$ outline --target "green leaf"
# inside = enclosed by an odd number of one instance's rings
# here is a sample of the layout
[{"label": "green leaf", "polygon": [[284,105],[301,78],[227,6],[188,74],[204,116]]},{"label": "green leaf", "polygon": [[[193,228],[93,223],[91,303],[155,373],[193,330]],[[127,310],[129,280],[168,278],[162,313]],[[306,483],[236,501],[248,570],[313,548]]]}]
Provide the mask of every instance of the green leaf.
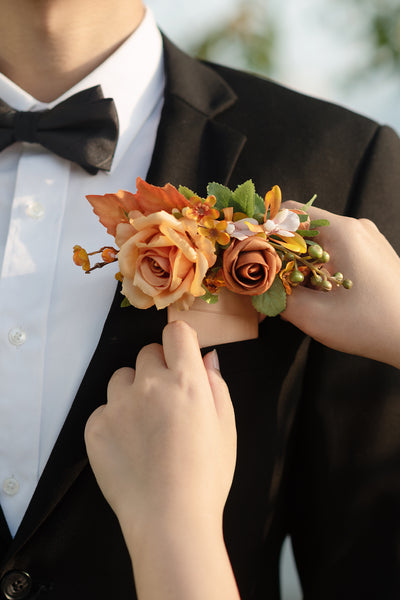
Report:
[{"label": "green leaf", "polygon": [[310,208],[317,197],[317,196],[315,193],[314,195],[304,206],[303,204],[302,210],[308,211],[306,210],[309,208]]},{"label": "green leaf", "polygon": [[[252,180],[248,180],[237,187],[233,194],[234,211],[241,212],[245,213],[248,217],[252,218],[254,214],[255,204],[255,188]],[[237,211],[235,205],[239,207]]]},{"label": "green leaf", "polygon": [[257,311],[271,317],[276,316],[286,309],[286,293],[282,282],[278,275],[277,275],[272,285],[264,294],[252,297],[252,303]]},{"label": "green leaf", "polygon": [[125,296],[121,303],[121,308],[129,307],[132,306],[129,301]]},{"label": "green leaf", "polygon": [[223,185],[216,182],[210,182],[207,187],[207,196],[214,195],[217,200],[215,207],[216,209],[221,210],[227,207],[232,204],[232,198],[233,194],[231,190]]},{"label": "green leaf", "polygon": [[317,227],[325,226],[329,226],[330,224],[329,220],[325,219],[317,219],[319,220],[314,220],[310,222],[310,227],[311,229],[315,229]]},{"label": "green leaf", "polygon": [[190,200],[193,196],[197,196],[196,195],[192,190],[185,186],[180,185],[178,189],[179,193],[183,195],[187,200]]},{"label": "green leaf", "polygon": [[314,237],[318,235],[319,233],[319,231],[315,230],[298,230],[297,233],[303,237],[305,238],[308,237]]},{"label": "green leaf", "polygon": [[265,203],[264,199],[258,194],[256,192],[254,196],[255,206],[255,213],[261,213],[263,216],[265,213]]},{"label": "green leaf", "polygon": [[300,214],[298,215],[299,217],[300,223],[306,222],[309,218],[309,215],[307,214]]},{"label": "green leaf", "polygon": [[203,300],[209,304],[214,304],[218,302],[219,300],[219,298],[217,294],[212,294],[203,286],[206,292],[201,298]]}]

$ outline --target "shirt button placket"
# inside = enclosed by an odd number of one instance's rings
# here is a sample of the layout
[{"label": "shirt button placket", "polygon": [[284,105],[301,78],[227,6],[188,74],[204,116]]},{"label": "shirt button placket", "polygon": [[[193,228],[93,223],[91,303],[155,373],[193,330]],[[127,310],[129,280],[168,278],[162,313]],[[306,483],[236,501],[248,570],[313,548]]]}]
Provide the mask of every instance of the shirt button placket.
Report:
[{"label": "shirt button placket", "polygon": [[[45,352],[47,340],[47,324],[58,251],[60,233],[70,164],[33,145],[26,146],[23,150],[19,159],[9,226],[2,267],[1,290],[1,313],[0,326],[2,333],[0,344],[4,357],[9,357],[0,367],[0,409],[4,417],[0,431],[0,490],[2,494],[2,508],[11,531],[15,532],[36,486],[39,466],[41,412],[44,383]],[[18,473],[18,481],[10,481],[9,473]]]},{"label": "shirt button placket", "polygon": [[13,345],[17,347],[22,345],[25,343],[26,339],[26,332],[20,327],[16,327],[9,330],[8,336],[9,342]]},{"label": "shirt button placket", "polygon": [[45,214],[45,210],[43,205],[39,202],[30,202],[27,206],[25,211],[27,215],[28,216],[33,219],[36,220],[43,218]]},{"label": "shirt button placket", "polygon": [[13,496],[17,494],[19,490],[19,484],[18,480],[14,477],[10,477],[4,480],[2,488],[4,493],[8,496]]}]

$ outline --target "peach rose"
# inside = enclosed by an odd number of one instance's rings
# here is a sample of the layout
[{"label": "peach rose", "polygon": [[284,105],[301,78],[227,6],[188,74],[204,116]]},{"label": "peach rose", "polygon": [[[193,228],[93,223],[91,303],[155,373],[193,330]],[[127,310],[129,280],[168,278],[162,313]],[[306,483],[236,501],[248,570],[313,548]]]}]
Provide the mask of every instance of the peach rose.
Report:
[{"label": "peach rose", "polygon": [[197,232],[197,224],[189,219],[178,219],[164,210],[145,216],[136,211],[130,225],[123,223],[117,226],[116,240],[122,242],[118,256],[120,270],[123,276],[122,292],[133,306],[143,309],[148,308],[154,304],[159,310],[171,304],[180,309],[188,309],[196,297],[202,296],[205,292],[201,284],[207,271],[215,262],[216,258],[212,242]]},{"label": "peach rose", "polygon": [[233,240],[232,244],[226,249],[223,255],[223,271],[227,289],[238,294],[249,295],[258,295],[262,294],[269,289],[281,267],[281,261],[272,245],[265,239],[257,236],[253,236],[242,240]]}]

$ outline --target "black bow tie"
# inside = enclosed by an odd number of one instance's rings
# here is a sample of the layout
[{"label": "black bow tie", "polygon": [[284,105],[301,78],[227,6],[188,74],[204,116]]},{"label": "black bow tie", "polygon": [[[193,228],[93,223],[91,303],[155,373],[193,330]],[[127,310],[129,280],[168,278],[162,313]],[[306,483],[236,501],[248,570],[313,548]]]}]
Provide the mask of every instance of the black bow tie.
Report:
[{"label": "black bow tie", "polygon": [[118,137],[118,119],[113,99],[105,99],[100,86],[96,86],[73,95],[50,110],[32,112],[16,111],[0,99],[0,151],[17,141],[21,141],[40,144],[57,155],[77,163],[93,176],[100,170],[110,170],[113,157]]}]

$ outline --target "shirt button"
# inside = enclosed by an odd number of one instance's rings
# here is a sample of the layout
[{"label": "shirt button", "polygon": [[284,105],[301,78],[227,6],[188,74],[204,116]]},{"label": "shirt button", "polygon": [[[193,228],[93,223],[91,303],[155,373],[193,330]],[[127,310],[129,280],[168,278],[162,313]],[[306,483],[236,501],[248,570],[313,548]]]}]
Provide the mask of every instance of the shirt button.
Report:
[{"label": "shirt button", "polygon": [[43,217],[45,213],[45,211],[43,205],[39,202],[30,202],[26,208],[26,214],[33,219],[39,219]]},{"label": "shirt button", "polygon": [[29,596],[32,586],[32,579],[27,572],[13,570],[15,571],[10,571],[5,574],[1,581],[0,586],[1,591],[7,600],[21,600]]},{"label": "shirt button", "polygon": [[10,330],[8,334],[8,338],[10,343],[15,346],[20,346],[25,343],[26,339],[26,333],[23,329],[19,327],[15,327]]},{"label": "shirt button", "polygon": [[19,482],[13,477],[11,477],[4,480],[2,488],[4,493],[9,496],[13,496],[18,493],[19,489]]}]

